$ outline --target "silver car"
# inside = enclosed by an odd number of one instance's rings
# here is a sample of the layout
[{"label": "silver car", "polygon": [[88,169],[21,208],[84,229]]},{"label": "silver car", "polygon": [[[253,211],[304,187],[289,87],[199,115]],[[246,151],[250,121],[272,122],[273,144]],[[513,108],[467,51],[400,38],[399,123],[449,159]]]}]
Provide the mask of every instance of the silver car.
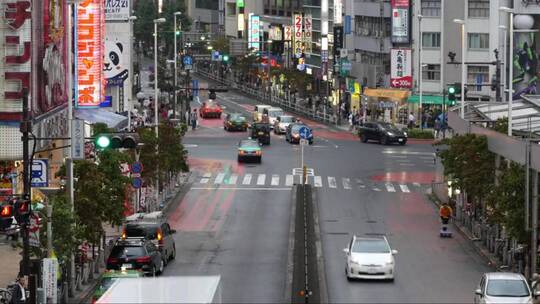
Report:
[{"label": "silver car", "polygon": [[293,116],[287,115],[281,115],[276,118],[276,119],[273,126],[275,135],[276,134],[285,134],[288,126],[292,123],[295,122],[295,118]]},{"label": "silver car", "polygon": [[397,254],[397,250],[392,250],[386,237],[359,237],[355,235],[352,238],[347,248],[342,249],[346,254],[346,264],[345,273],[348,280],[353,279],[382,279],[393,281],[395,276],[395,262],[394,255]]},{"label": "silver car", "polygon": [[525,277],[521,273],[499,272],[492,272],[490,273],[485,273],[482,277],[475,292],[474,299],[474,303],[478,304],[503,303],[528,303],[532,304],[536,298],[540,295],[538,291],[532,293]]}]

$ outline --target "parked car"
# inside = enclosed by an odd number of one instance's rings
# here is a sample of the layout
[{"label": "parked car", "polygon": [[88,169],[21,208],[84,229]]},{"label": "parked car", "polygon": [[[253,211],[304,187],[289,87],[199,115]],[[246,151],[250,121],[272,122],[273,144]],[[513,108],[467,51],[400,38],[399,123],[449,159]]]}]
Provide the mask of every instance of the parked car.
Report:
[{"label": "parked car", "polygon": [[499,272],[492,272],[483,274],[474,295],[474,304],[507,303],[528,303],[532,304],[540,295],[538,291],[532,292],[526,279],[521,273]]},{"label": "parked car", "polygon": [[144,238],[127,238],[118,240],[113,247],[107,260],[107,264],[106,268],[109,270],[140,270],[148,275],[155,276],[162,273],[164,269],[164,260],[158,248],[150,241]]},{"label": "parked car", "polygon": [[[287,142],[292,143],[300,143],[300,130],[302,127],[306,127],[310,129],[308,126],[302,123],[291,123],[287,128],[287,130],[285,134],[285,138]],[[308,140],[310,145],[313,144],[314,140],[313,132],[311,131]]]},{"label": "parked car", "polygon": [[222,109],[219,104],[215,101],[206,101],[208,102],[203,102],[203,103],[199,111],[199,114],[201,118],[221,118],[222,113]]},{"label": "parked car", "polygon": [[283,110],[281,108],[277,107],[271,107],[269,108],[265,108],[263,111],[263,115],[267,115],[269,120],[270,121],[268,121],[273,129],[274,125],[274,124],[278,116],[280,116],[284,114]]},{"label": "parked car", "polygon": [[290,124],[295,122],[296,120],[293,116],[287,115],[279,115],[274,122],[274,133],[277,134],[285,134],[287,130],[287,128]]},{"label": "parked car", "polygon": [[370,140],[375,140],[382,144],[387,145],[393,143],[398,143],[401,145],[405,145],[407,141],[407,133],[399,129],[394,125],[389,123],[383,122],[366,122],[363,126],[359,127],[358,134],[361,140],[364,144]]},{"label": "parked car", "polygon": [[175,242],[173,236],[176,232],[174,229],[171,229],[169,224],[165,221],[162,212],[154,212],[152,213],[146,214],[138,220],[128,222],[125,226],[121,237],[124,239],[135,237],[143,237],[151,241],[157,246],[163,257],[165,266],[170,260],[176,259],[176,251]]},{"label": "parked car", "polygon": [[247,131],[248,125],[248,123],[246,117],[238,113],[231,113],[226,115],[224,122],[224,129],[227,131],[239,130],[240,131]]},{"label": "parked car", "polygon": [[359,237],[354,234],[347,247],[342,250],[346,253],[346,262],[345,273],[348,279],[381,279],[394,280],[395,274],[395,261],[394,256],[398,251],[392,250],[386,237]]}]

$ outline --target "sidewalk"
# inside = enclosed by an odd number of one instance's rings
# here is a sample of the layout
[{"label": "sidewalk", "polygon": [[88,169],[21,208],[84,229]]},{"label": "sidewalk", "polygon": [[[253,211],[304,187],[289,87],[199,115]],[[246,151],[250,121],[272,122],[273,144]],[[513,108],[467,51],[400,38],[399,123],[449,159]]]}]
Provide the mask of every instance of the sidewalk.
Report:
[{"label": "sidewalk", "polygon": [[5,236],[1,236],[0,247],[0,270],[0,288],[4,288],[15,280],[19,271],[19,263],[22,259],[22,248],[13,248],[9,242],[5,238]]}]

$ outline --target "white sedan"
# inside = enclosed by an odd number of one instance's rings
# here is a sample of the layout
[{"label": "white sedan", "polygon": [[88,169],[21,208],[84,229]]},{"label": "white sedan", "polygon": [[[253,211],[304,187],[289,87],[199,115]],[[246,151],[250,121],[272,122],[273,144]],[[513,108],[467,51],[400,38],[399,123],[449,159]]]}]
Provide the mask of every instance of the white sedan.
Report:
[{"label": "white sedan", "polygon": [[484,304],[495,303],[528,303],[532,304],[536,298],[540,297],[540,293],[536,291],[533,294],[525,277],[521,273],[499,272],[493,272],[491,273],[485,273],[482,277],[477,289],[475,291],[474,303],[480,303]]},{"label": "white sedan", "polygon": [[394,280],[395,272],[395,262],[394,255],[397,254],[397,250],[392,250],[386,237],[359,237],[354,235],[347,248],[342,249],[346,254],[346,267],[345,272],[348,280],[353,279],[377,279]]}]

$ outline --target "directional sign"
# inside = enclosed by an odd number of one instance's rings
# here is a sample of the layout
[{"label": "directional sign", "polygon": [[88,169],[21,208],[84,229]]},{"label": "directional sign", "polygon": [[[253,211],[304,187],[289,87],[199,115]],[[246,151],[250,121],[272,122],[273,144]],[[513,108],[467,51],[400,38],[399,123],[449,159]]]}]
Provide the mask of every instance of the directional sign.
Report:
[{"label": "directional sign", "polygon": [[307,127],[301,127],[299,130],[299,134],[301,139],[307,139],[309,138],[311,134],[311,130]]},{"label": "directional sign", "polygon": [[193,63],[193,60],[191,56],[184,56],[183,59],[183,63],[185,66],[190,65],[190,67]]},{"label": "directional sign", "polygon": [[33,187],[48,187],[48,160],[46,159],[34,159],[32,164],[31,185]]}]

